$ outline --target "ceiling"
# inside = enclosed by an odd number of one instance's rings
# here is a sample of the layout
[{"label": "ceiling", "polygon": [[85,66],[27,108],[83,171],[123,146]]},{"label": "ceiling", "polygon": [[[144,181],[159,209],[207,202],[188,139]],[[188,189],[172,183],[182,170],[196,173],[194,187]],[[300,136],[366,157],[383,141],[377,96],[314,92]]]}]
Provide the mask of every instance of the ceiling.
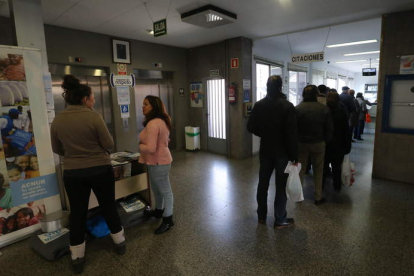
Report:
[{"label": "ceiling", "polygon": [[[314,48],[319,52],[324,48],[320,41],[325,41],[328,29],[323,27],[335,25],[330,32],[328,43],[346,42],[358,40],[356,36],[364,39],[379,38],[380,34],[379,20],[369,23],[370,27],[360,29],[361,24],[340,26],[336,26],[347,23],[374,18],[379,18],[382,14],[405,10],[414,9],[414,0],[225,0],[213,0],[209,1],[191,0],[61,0],[42,0],[44,22],[47,24],[100,33],[126,38],[180,47],[189,48],[212,43],[233,37],[244,36],[255,40],[275,36],[274,43],[279,44],[284,43],[277,35],[307,30],[314,30],[289,35],[291,45],[295,47],[295,53],[306,52]],[[211,29],[206,29],[181,22],[180,14],[208,4],[212,4],[237,14],[239,19],[235,23]],[[152,30],[152,22],[167,18],[168,35],[156,38],[148,34],[148,30]],[[6,0],[0,0],[0,15],[8,16],[9,8]],[[379,49],[379,43],[365,45],[360,49]],[[307,43],[300,43],[304,38]],[[340,57],[335,54],[332,59]],[[345,47],[340,50],[349,50]]]}]

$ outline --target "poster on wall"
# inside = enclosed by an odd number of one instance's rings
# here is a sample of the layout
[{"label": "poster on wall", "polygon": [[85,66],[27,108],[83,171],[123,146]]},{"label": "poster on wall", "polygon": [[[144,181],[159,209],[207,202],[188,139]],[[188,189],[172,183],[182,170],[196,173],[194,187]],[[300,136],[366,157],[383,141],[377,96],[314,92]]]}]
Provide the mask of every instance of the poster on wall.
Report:
[{"label": "poster on wall", "polygon": [[[0,246],[7,243],[7,238],[18,238],[18,234],[33,232],[41,228],[38,224],[42,215],[50,211],[56,211],[61,209],[60,198],[56,198],[59,193],[50,141],[48,133],[48,124],[40,52],[36,50],[27,50],[14,47],[0,47],[0,129],[1,133],[0,146]],[[37,143],[39,137],[41,151],[40,152]],[[56,199],[51,201],[52,196]]]},{"label": "poster on wall", "polygon": [[410,55],[406,56],[401,56],[400,63],[400,74],[414,74],[414,55]]},{"label": "poster on wall", "polygon": [[202,82],[194,82],[190,84],[190,89],[191,103],[191,107],[203,107],[204,94],[202,88],[203,85]]}]

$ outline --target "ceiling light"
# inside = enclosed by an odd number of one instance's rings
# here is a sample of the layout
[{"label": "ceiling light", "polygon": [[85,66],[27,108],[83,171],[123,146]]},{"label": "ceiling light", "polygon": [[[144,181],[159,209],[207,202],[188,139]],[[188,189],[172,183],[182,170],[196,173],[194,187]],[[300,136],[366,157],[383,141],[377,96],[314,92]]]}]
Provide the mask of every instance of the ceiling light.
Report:
[{"label": "ceiling light", "polygon": [[212,5],[207,5],[181,14],[181,18],[182,22],[184,22],[205,28],[212,28],[235,22],[237,19],[237,15],[233,13],[217,7]]},{"label": "ceiling light", "polygon": [[336,44],[328,45],[325,47],[331,48],[338,47],[349,46],[362,44],[373,43],[378,42],[378,40],[374,39],[373,40],[369,40],[359,41],[346,43]]},{"label": "ceiling light", "polygon": [[362,52],[356,53],[344,54],[344,56],[353,56],[358,55],[373,54],[380,53],[380,51],[371,51],[367,52]]},{"label": "ceiling light", "polygon": [[347,63],[363,62],[364,62],[368,61],[365,59],[363,60],[355,60],[343,61],[339,61],[335,62],[336,64]]}]

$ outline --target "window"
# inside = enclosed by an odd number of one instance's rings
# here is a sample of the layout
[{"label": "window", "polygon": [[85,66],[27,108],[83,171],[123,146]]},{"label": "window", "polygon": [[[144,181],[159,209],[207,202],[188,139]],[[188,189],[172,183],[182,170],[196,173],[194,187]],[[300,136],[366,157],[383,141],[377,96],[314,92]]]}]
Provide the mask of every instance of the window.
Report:
[{"label": "window", "polygon": [[322,85],[320,84],[325,84],[324,79],[325,72],[320,70],[313,69],[312,72],[312,79],[311,83],[317,86]]},{"label": "window", "polygon": [[278,75],[282,77],[283,73],[283,66],[281,65],[273,65],[269,64],[257,63],[256,66],[256,101],[258,101],[262,99],[266,96],[267,92],[267,81],[269,77],[274,75]]},{"label": "window", "polygon": [[225,101],[225,79],[215,79],[213,80],[207,80],[207,90],[208,108],[209,116],[208,125],[209,137],[214,138],[222,139],[226,139],[226,124]]},{"label": "window", "polygon": [[343,89],[341,88],[347,85],[346,78],[346,76],[338,75],[338,90],[339,90]]},{"label": "window", "polygon": [[337,74],[335,73],[329,72],[328,70],[327,75],[326,86],[332,89],[338,89],[337,76]]},{"label": "window", "polygon": [[348,87],[353,88],[354,84],[354,79],[352,78],[348,78],[348,82],[347,86],[350,86]]},{"label": "window", "polygon": [[303,90],[307,83],[306,84],[307,74],[307,68],[293,64],[288,63],[289,77],[289,90],[288,99],[291,103],[295,105],[299,104],[302,100],[302,94]]}]

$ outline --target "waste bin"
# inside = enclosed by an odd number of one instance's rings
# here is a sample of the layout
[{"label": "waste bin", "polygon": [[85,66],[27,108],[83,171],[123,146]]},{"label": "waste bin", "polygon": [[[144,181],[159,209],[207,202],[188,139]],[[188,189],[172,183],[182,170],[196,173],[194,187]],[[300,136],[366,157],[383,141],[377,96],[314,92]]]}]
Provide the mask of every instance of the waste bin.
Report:
[{"label": "waste bin", "polygon": [[196,150],[200,150],[200,131],[199,127],[195,127],[187,126],[185,128],[186,145],[186,149],[189,150],[195,151]]}]

